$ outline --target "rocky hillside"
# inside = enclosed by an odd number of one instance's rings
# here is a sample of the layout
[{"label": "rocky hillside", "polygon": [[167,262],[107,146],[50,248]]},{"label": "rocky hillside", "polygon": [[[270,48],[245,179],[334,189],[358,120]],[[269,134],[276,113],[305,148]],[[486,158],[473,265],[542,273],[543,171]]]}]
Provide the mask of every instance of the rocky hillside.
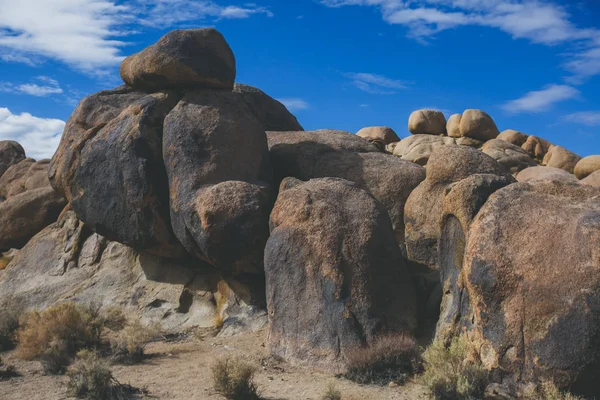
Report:
[{"label": "rocky hillside", "polygon": [[159,322],[164,330],[176,332],[193,327],[219,327],[221,337],[268,327],[267,350],[289,362],[331,372],[343,372],[349,355],[358,347],[367,347],[383,335],[408,333],[449,343],[458,335],[466,337],[493,378],[492,390],[515,398],[530,384],[551,379],[561,388],[599,397],[600,351],[600,156],[581,157],[541,138],[512,130],[500,131],[488,113],[470,109],[447,119],[437,110],[419,110],[410,115],[407,126],[412,135],[401,140],[389,127],[367,127],[355,134],[333,130],[305,131],[287,108],[257,88],[236,83],[236,58],[222,35],[214,29],[173,31],[121,64],[121,76],[126,85],[84,97],[68,121],[59,147],[52,160],[30,160],[17,142],[0,142],[0,298],[14,296],[29,308],[42,309],[65,300],[121,307],[149,324]]}]

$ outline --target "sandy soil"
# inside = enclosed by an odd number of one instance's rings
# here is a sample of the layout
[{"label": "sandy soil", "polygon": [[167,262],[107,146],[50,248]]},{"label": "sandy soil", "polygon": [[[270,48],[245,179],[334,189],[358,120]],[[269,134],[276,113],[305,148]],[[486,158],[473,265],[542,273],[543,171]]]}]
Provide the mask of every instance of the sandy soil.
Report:
[{"label": "sandy soil", "polygon": [[[229,338],[208,337],[200,338],[193,338],[177,342],[157,342],[149,344],[147,351],[149,358],[140,364],[132,366],[115,365],[112,369],[117,380],[148,391],[140,398],[185,400],[210,399],[217,400],[223,398],[212,391],[211,366],[215,359],[224,356],[239,357],[260,367],[255,378],[263,398],[274,400],[320,400],[330,382],[334,383],[337,389],[341,391],[343,400],[376,399],[389,400],[425,400],[429,398],[421,387],[413,382],[401,387],[383,387],[355,384],[349,381],[277,361],[268,356],[265,346],[266,331],[247,333]],[[1,355],[6,364],[14,364],[21,376],[0,382],[0,399],[7,400],[70,399],[65,388],[66,377],[44,376],[39,362],[24,362],[17,359],[10,352]]]}]

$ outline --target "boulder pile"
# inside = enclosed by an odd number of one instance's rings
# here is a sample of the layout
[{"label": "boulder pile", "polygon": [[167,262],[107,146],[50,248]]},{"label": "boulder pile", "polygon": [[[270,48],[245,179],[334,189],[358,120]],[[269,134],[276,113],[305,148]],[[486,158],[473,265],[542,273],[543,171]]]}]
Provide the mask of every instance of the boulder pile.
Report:
[{"label": "boulder pile", "polygon": [[383,335],[410,333],[447,342],[460,335],[467,337],[497,386],[517,399],[526,385],[552,379],[558,386],[593,396],[600,395],[596,378],[600,372],[600,156],[581,157],[541,138],[512,130],[500,131],[488,113],[472,109],[448,118],[436,110],[416,110],[408,119],[409,136],[402,140],[390,127],[366,127],[356,134],[335,130],[305,131],[285,106],[257,88],[237,83],[235,56],[222,35],[213,29],[171,31],[155,44],[125,59],[120,68],[125,85],[85,97],[68,120],[59,147],[51,161],[29,159],[18,142],[0,141],[0,296],[16,296],[28,307],[41,309],[66,299],[109,306],[119,305],[148,323],[159,322],[167,331],[196,327],[221,327],[221,336],[268,327],[267,347],[275,356],[323,370],[342,372],[353,349],[369,346]]}]

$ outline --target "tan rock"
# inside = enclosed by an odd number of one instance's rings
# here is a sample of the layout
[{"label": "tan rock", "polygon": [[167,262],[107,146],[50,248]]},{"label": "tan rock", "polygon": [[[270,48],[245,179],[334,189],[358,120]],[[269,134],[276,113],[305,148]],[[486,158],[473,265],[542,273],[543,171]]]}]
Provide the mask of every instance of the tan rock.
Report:
[{"label": "tan rock", "polygon": [[412,134],[419,134],[442,135],[446,133],[446,120],[444,115],[441,111],[424,109],[415,111],[409,116],[408,129]]},{"label": "tan rock", "polygon": [[485,142],[483,141],[467,137],[460,137],[455,139],[456,140],[456,144],[475,148],[479,149],[483,146]]},{"label": "tan rock", "polygon": [[496,138],[499,134],[498,128],[491,117],[486,113],[480,110],[469,109],[463,112],[460,122],[460,130],[461,136],[471,137],[478,140],[487,141]]},{"label": "tan rock", "polygon": [[581,180],[585,178],[594,172],[600,170],[600,155],[592,155],[584,158],[579,161],[576,165],[574,171],[576,177]]},{"label": "tan rock", "polygon": [[530,156],[540,163],[542,162],[544,157],[552,145],[549,141],[543,139],[536,136],[530,135],[522,146],[522,147]]},{"label": "tan rock", "polygon": [[536,166],[527,168],[518,173],[516,176],[517,181],[521,182],[540,181],[546,180],[577,183],[577,180],[575,176],[561,169],[552,167],[542,166]]},{"label": "tan rock", "polygon": [[515,130],[509,129],[502,132],[498,135],[497,139],[506,141],[513,144],[517,146],[521,146],[525,143],[529,136]]},{"label": "tan rock", "polygon": [[580,181],[580,183],[596,187],[600,187],[600,171],[596,171],[589,175],[585,178]]},{"label": "tan rock", "polygon": [[522,170],[533,166],[537,166],[537,163],[520,147],[505,141],[497,139],[493,139],[486,142],[481,149],[481,151],[490,156],[510,170],[514,174]]},{"label": "tan rock", "polygon": [[456,143],[454,138],[422,134],[415,134],[400,141],[394,150],[394,155],[399,157],[404,160],[413,162],[420,165],[426,165],[431,155],[436,149],[449,145],[453,145]]},{"label": "tan rock", "polygon": [[543,159],[542,165],[562,169],[572,174],[576,165],[583,158],[576,154],[560,146],[556,146],[552,145],[549,149]]},{"label": "tan rock", "polygon": [[447,132],[448,136],[455,138],[460,138],[461,136],[460,127],[460,123],[462,116],[461,114],[454,114],[448,119],[447,124]]},{"label": "tan rock", "polygon": [[372,127],[366,127],[358,131],[356,135],[365,139],[371,142],[378,142],[387,145],[391,143],[400,141],[400,139],[393,129],[383,126],[374,126]]}]

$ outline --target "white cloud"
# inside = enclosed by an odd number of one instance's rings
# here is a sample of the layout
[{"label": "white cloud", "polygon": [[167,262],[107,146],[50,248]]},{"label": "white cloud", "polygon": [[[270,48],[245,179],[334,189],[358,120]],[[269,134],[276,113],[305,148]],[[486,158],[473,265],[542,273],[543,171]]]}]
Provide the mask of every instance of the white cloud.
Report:
[{"label": "white cloud", "polygon": [[14,114],[7,108],[0,108],[0,140],[14,140],[20,143],[24,148],[28,156],[36,159],[51,158],[58,146],[65,125],[64,121],[57,119],[38,118],[28,113]]},{"label": "white cloud", "polygon": [[400,89],[406,89],[407,82],[393,79],[381,75],[369,73],[346,73],[343,75],[352,80],[352,84],[362,91],[372,94],[395,94]]},{"label": "white cloud", "polygon": [[42,84],[33,83],[29,83],[17,85],[5,82],[0,82],[0,91],[13,93],[24,94],[40,97],[44,97],[53,94],[62,94],[63,90],[57,81],[51,78],[44,76],[39,76],[34,79]]},{"label": "white cloud", "polygon": [[600,29],[577,27],[572,21],[572,17],[561,4],[547,0],[321,0],[322,4],[329,7],[338,7],[354,5],[363,6],[375,6],[380,9],[384,20],[388,23],[402,25],[408,28],[408,36],[424,42],[441,31],[467,25],[491,27],[502,30],[516,39],[526,39],[532,42],[546,45],[567,44],[576,49],[564,64],[564,68],[573,74],[570,81],[576,83],[586,78],[600,73]]},{"label": "white cloud", "polygon": [[36,65],[41,59],[53,59],[88,73],[101,74],[108,67],[116,66],[123,58],[122,49],[127,43],[123,38],[134,32],[138,26],[152,26],[167,28],[178,24],[210,20],[247,18],[255,14],[273,15],[268,9],[250,4],[243,6],[226,6],[207,0],[192,1],[184,0],[131,0],[127,2],[111,0],[0,0],[0,52],[2,61],[23,62]]},{"label": "white cloud", "polygon": [[279,98],[281,99],[276,99],[280,102],[285,105],[288,110],[291,111],[297,111],[304,110],[310,108],[310,106],[305,100],[298,98]]},{"label": "white cloud", "polygon": [[502,108],[511,113],[521,113],[525,112],[536,113],[547,111],[551,106],[557,103],[574,98],[579,96],[580,92],[576,89],[570,86],[564,85],[547,85],[543,90],[529,92],[521,98],[507,102]]},{"label": "white cloud", "polygon": [[590,126],[600,126],[600,111],[588,111],[584,112],[578,112],[566,115],[563,118],[564,121],[572,122],[575,123]]}]

